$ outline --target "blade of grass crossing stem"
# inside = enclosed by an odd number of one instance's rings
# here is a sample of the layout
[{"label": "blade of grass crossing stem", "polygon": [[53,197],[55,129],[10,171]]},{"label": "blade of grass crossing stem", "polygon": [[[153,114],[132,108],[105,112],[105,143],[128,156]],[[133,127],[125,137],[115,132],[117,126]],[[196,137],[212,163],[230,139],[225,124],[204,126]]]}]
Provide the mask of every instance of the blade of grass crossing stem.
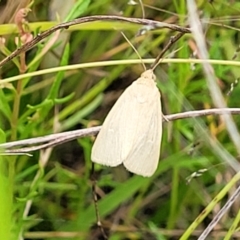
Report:
[{"label": "blade of grass crossing stem", "polygon": [[231,180],[220,192],[208,205],[202,212],[189,227],[185,232],[180,239],[180,240],[184,240],[189,239],[189,237],[191,234],[196,228],[205,218],[212,210],[219,201],[227,194],[234,184],[236,184],[240,179],[240,172],[238,172]]},{"label": "blade of grass crossing stem", "polygon": [[[2,89],[0,89],[0,104],[1,102],[0,113],[1,113],[6,117],[8,121],[10,121],[11,115],[11,109],[9,104]],[[1,121],[0,124],[2,124]],[[0,140],[1,142],[1,138]]]},{"label": "blade of grass crossing stem", "polygon": [[[60,87],[64,77],[65,71],[59,71],[53,83],[47,98],[49,99],[53,99],[53,100],[58,97],[59,89]],[[64,66],[68,64],[69,60],[69,56],[70,46],[69,44],[66,44],[66,46],[64,50],[63,54],[61,58],[60,66]]]},{"label": "blade of grass crossing stem", "polygon": [[237,215],[234,219],[232,224],[229,230],[224,238],[224,240],[228,240],[233,239],[234,235],[234,233],[238,231],[238,228],[240,220],[240,210],[239,210]]},{"label": "blade of grass crossing stem", "polygon": [[[36,108],[36,110],[39,109],[39,116],[41,116],[41,119],[45,119],[45,116],[49,113],[50,109],[54,106],[55,100],[58,96],[60,87],[62,82],[64,78],[65,71],[59,71],[54,81],[46,99],[44,99],[42,103],[41,103],[36,106],[31,106],[31,108]],[[64,51],[60,64],[60,66],[63,66],[68,64],[69,58],[69,51],[70,49],[69,44],[67,44]],[[57,101],[59,102],[59,98]]]}]

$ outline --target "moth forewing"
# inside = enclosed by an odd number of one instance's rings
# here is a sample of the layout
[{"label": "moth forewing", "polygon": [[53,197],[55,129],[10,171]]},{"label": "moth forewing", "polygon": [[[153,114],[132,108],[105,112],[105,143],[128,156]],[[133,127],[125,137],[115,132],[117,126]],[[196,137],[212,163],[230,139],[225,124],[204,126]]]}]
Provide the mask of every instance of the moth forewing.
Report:
[{"label": "moth forewing", "polygon": [[116,166],[122,163],[130,171],[137,174],[145,176],[149,176],[153,174],[157,167],[160,151],[160,147],[162,131],[162,118],[160,99],[160,94],[156,86],[155,77],[152,70],[147,70],[135,81],[127,88],[117,101],[107,116],[92,148],[92,161],[101,164],[111,166]]},{"label": "moth forewing", "polygon": [[126,110],[124,107],[125,106],[128,93],[129,86],[119,98],[108,114],[96,139],[93,145],[92,149],[91,158],[93,162],[113,167],[118,165],[122,163],[122,155],[121,151],[123,142],[120,137],[120,128],[119,123],[124,122],[124,118]]},{"label": "moth forewing", "polygon": [[137,118],[135,122],[134,133],[134,138],[132,144],[131,150],[128,155],[123,162],[124,165],[129,171],[139,175],[146,176],[151,176],[155,172],[157,168],[160,155],[160,150],[162,131],[162,115],[160,98],[160,94],[154,82],[154,78],[150,75],[150,79],[148,73],[149,72],[145,72],[145,78],[147,75],[147,79],[138,79],[135,83],[135,89],[134,87],[135,95],[133,92],[132,95],[136,96],[135,100],[139,106],[137,107],[138,111]]},{"label": "moth forewing", "polygon": [[[127,88],[119,98],[108,114],[96,139],[93,145],[91,157],[92,161],[101,164],[113,167],[118,165],[122,163],[125,156],[127,155],[131,148],[131,144],[130,144],[132,136],[131,132],[131,126],[128,125],[129,117],[130,112],[129,109],[136,109],[134,100],[133,102],[131,97],[132,88],[134,88],[132,84]],[[125,130],[128,129],[128,131]]]}]

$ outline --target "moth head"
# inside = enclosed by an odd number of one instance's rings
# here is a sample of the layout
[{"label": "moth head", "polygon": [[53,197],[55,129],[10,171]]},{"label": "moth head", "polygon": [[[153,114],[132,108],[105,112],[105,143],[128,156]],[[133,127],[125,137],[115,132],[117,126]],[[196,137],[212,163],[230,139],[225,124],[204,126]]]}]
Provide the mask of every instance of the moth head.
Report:
[{"label": "moth head", "polygon": [[142,78],[151,79],[154,81],[156,81],[156,77],[155,74],[154,74],[152,69],[148,69],[150,70],[147,70],[141,74],[141,76]]}]

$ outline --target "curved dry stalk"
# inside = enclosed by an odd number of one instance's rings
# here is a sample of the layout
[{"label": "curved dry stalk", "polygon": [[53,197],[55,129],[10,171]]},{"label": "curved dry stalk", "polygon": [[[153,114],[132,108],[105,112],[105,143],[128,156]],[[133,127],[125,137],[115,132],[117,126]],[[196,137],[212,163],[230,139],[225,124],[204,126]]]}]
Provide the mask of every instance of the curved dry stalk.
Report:
[{"label": "curved dry stalk", "polygon": [[[98,133],[101,128],[100,126],[95,127],[77,130],[53,134],[41,137],[34,138],[22,140],[1,144],[0,143],[0,147],[4,154],[9,153],[26,153],[55,146],[67,142],[71,141],[78,138],[95,135]],[[198,110],[185,112],[168,115],[163,116],[162,122],[171,121],[187,118],[193,118],[203,116],[211,115],[234,114],[240,114],[240,108],[221,108],[223,109],[218,109]],[[32,147],[16,148],[21,146],[30,146]],[[35,144],[40,144],[42,145],[32,146]]]},{"label": "curved dry stalk", "polygon": [[170,24],[162,22],[147,19],[137,18],[131,18],[119,16],[107,15],[98,15],[94,16],[90,16],[79,18],[76,19],[71,21],[59,24],[39,34],[29,42],[23,45],[19,48],[14,51],[0,62],[0,67],[20,54],[20,53],[25,52],[34,47],[35,45],[54,32],[61,29],[66,29],[72,26],[84,23],[98,21],[119,21],[132,23],[142,25],[149,26],[151,30],[152,29],[168,28],[169,29],[183,33],[191,33],[191,30],[188,28],[179,26],[174,24]]},{"label": "curved dry stalk", "polygon": [[[206,82],[212,99],[215,106],[219,108],[226,108],[225,100],[220,88],[217,83],[216,76],[214,72],[214,68],[207,61],[209,57],[205,36],[202,27],[197,8],[195,1],[187,0],[188,13],[189,17],[189,22],[192,32],[194,38],[196,42],[197,47],[199,54],[199,58],[203,60],[203,69],[206,76]],[[232,118],[230,114],[223,114],[223,120],[225,124],[230,137],[238,152],[240,155],[240,135],[238,131],[237,127]]]},{"label": "curved dry stalk", "polygon": [[33,138],[22,140],[10,142],[8,143],[0,144],[0,148],[5,149],[9,149],[15,147],[23,146],[27,146],[31,145],[36,144],[51,142],[55,141],[57,139],[67,138],[71,139],[69,141],[79,138],[87,136],[96,135],[99,131],[101,127],[91,127],[93,128],[82,129],[73,131],[69,131],[60,133],[53,134],[45,136]]}]

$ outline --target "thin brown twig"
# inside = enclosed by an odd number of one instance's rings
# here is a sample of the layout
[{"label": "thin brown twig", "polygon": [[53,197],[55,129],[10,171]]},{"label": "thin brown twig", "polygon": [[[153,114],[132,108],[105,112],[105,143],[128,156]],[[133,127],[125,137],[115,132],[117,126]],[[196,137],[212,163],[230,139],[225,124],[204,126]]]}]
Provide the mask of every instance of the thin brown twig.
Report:
[{"label": "thin brown twig", "polygon": [[95,175],[94,162],[92,162],[91,177],[90,176],[92,183],[92,192],[94,204],[96,217],[97,223],[98,228],[99,228],[103,238],[105,239],[103,240],[107,240],[108,239],[107,234],[106,234],[101,221],[98,205],[98,198],[96,190],[97,184],[97,180],[94,175]]},{"label": "thin brown twig", "polygon": [[[24,153],[31,152],[42,149],[55,146],[67,142],[71,141],[78,138],[95,135],[100,131],[101,127],[95,127],[65,132],[61,133],[53,134],[46,136],[28,139],[22,140],[1,144],[0,143],[0,147],[4,153]],[[228,113],[229,114],[235,114],[240,115],[240,108],[224,108],[220,109],[216,108],[217,109],[198,110],[179,113],[169,115],[165,115],[162,120],[163,122],[176,120],[188,118],[193,118],[202,116],[213,115],[220,115]],[[18,148],[15,147],[19,147],[21,146],[31,146],[31,147]],[[42,145],[33,146],[30,145],[40,144],[43,143]],[[13,149],[12,148],[17,148]]]},{"label": "thin brown twig", "polygon": [[50,35],[54,32],[61,29],[66,29],[72,26],[85,23],[96,21],[119,21],[133,23],[135,24],[151,26],[153,30],[154,29],[167,28],[176,31],[184,33],[191,33],[191,30],[188,28],[179,26],[174,24],[170,24],[162,22],[147,19],[137,18],[129,18],[120,16],[106,15],[98,15],[94,16],[90,16],[79,18],[76,19],[71,21],[59,24],[39,34],[29,42],[28,42],[20,47],[14,51],[0,62],[0,67],[11,60],[15,57],[19,55],[20,53],[25,52],[29,50],[35,46],[38,43]]}]

